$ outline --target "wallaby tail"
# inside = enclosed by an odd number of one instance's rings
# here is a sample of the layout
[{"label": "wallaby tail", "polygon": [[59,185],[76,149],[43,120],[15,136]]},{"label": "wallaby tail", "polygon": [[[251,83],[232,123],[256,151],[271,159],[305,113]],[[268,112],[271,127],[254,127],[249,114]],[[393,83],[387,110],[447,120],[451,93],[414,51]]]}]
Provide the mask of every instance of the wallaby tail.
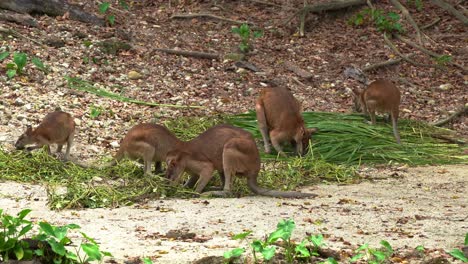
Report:
[{"label": "wallaby tail", "polygon": [[394,136],[398,144],[401,144],[400,137],[398,130],[398,126],[397,128],[398,122],[398,113],[395,113],[393,110],[391,113],[391,117],[393,130]]},{"label": "wallaby tail", "polygon": [[267,189],[260,187],[259,187],[257,182],[256,177],[249,177],[248,180],[248,185],[251,190],[256,194],[266,196],[274,197],[291,198],[296,198],[315,197],[319,195],[311,193],[292,192],[294,191],[288,192],[278,191]]}]

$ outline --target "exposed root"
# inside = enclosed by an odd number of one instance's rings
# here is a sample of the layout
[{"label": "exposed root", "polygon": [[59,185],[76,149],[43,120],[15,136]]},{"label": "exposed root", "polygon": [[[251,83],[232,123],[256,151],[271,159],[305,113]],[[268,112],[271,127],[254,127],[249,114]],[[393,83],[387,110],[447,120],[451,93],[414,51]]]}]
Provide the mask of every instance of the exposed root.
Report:
[{"label": "exposed root", "polygon": [[162,52],[170,54],[179,55],[187,57],[192,57],[204,59],[219,59],[220,55],[218,54],[202,52],[194,51],[181,50],[171,49],[156,48],[150,53],[152,54],[156,51]]},{"label": "exposed root", "polygon": [[201,17],[224,21],[236,24],[245,24],[243,23],[249,24],[253,24],[253,23],[246,21],[240,21],[222,17],[211,14],[205,13],[192,13],[190,14],[173,14],[175,15],[171,16],[171,19],[189,19]]},{"label": "exposed root", "polygon": [[390,1],[395,7],[401,11],[403,15],[408,21],[411,25],[415,31],[418,42],[422,44],[422,39],[421,32],[418,26],[407,9],[397,0],[390,0]]}]

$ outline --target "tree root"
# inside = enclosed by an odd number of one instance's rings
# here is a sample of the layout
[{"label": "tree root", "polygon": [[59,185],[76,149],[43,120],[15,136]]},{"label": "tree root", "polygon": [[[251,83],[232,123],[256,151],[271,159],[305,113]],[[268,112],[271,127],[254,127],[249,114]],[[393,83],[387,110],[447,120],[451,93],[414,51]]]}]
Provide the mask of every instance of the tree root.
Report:
[{"label": "tree root", "polygon": [[418,26],[407,9],[397,0],[390,0],[390,1],[395,7],[401,11],[403,15],[408,21],[411,25],[415,31],[416,35],[416,37],[419,43],[422,44],[422,39],[421,32]]},{"label": "tree root", "polygon": [[454,16],[461,21],[462,21],[465,26],[468,25],[468,19],[464,14],[453,7],[453,6],[446,2],[442,0],[431,0],[431,2],[450,13]]},{"label": "tree root", "polygon": [[[395,37],[406,44],[421,51],[426,54],[435,58],[438,58],[442,56],[441,54],[436,53],[418,45],[410,40],[402,37],[401,35],[397,34],[395,34]],[[454,62],[448,62],[449,64],[457,67],[466,72],[468,69],[464,67],[464,66]]]},{"label": "tree root", "polygon": [[181,50],[171,49],[156,48],[152,50],[150,54],[152,55],[153,53],[157,51],[166,53],[170,54],[179,55],[187,57],[192,57],[204,59],[219,59],[220,55],[219,54],[209,53],[194,51]]},{"label": "tree root", "polygon": [[401,53],[395,45],[391,42],[386,33],[384,33],[384,40],[389,47],[404,60],[409,63],[415,66],[422,67],[428,67],[432,68],[443,69],[443,67],[439,65],[435,64],[434,65],[430,64],[424,64],[416,62],[412,60],[407,56]]},{"label": "tree root", "polygon": [[438,16],[435,20],[428,24],[421,27],[422,30],[424,30],[432,27],[441,21],[441,18],[439,17]]},{"label": "tree root", "polygon": [[171,19],[188,19],[201,17],[210,18],[212,19],[224,21],[236,24],[245,24],[243,23],[249,24],[253,24],[253,23],[246,21],[242,21],[234,20],[227,18],[222,17],[211,14],[205,13],[193,13],[191,14],[173,14],[175,15],[171,16]]},{"label": "tree root", "polygon": [[[362,69],[362,71],[367,72],[365,71],[370,71],[383,67],[394,65],[399,63],[404,59],[400,58],[397,58],[399,59],[392,59],[382,62],[377,63],[367,66]],[[414,54],[410,54],[406,56],[409,58],[413,56],[414,56]]]},{"label": "tree root", "polygon": [[284,64],[285,68],[293,72],[300,77],[307,80],[313,78],[313,74],[305,70],[300,68],[300,67],[293,63],[288,61],[287,60]]},{"label": "tree root", "polygon": [[448,118],[437,121],[432,124],[435,126],[442,126],[464,115],[467,115],[468,113],[468,106],[463,106],[457,111],[453,114],[448,117]]}]

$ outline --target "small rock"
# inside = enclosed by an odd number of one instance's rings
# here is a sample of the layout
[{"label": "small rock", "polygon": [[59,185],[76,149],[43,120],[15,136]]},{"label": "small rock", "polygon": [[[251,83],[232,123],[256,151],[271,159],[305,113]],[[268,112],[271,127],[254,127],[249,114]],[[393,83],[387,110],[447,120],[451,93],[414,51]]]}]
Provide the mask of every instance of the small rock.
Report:
[{"label": "small rock", "polygon": [[18,121],[19,119],[19,121],[23,120],[27,118],[26,115],[22,114],[18,114],[16,117]]},{"label": "small rock", "polygon": [[19,106],[23,106],[25,104],[23,100],[21,98],[17,98],[14,103],[14,105]]},{"label": "small rock", "polygon": [[453,88],[453,85],[449,83],[445,84],[443,84],[439,86],[439,89],[445,91],[449,90]]},{"label": "small rock", "polygon": [[133,70],[128,73],[128,78],[132,80],[142,79],[140,78],[142,78],[142,74],[141,74],[138,72]]},{"label": "small rock", "polygon": [[32,105],[30,104],[25,104],[24,107],[25,110],[31,110],[32,109]]},{"label": "small rock", "polygon": [[81,124],[81,120],[80,119],[74,118],[74,121],[76,126],[80,126]]},{"label": "small rock", "polygon": [[401,110],[404,112],[407,113],[412,113],[412,111],[406,108],[405,108]]},{"label": "small rock", "polygon": [[427,102],[429,105],[434,105],[435,104],[435,100],[432,99]]},{"label": "small rock", "polygon": [[101,177],[95,176],[92,178],[92,181],[97,182],[102,182],[103,180]]},{"label": "small rock", "polygon": [[112,141],[111,143],[110,141],[110,146],[114,148],[118,148],[119,147],[119,143],[116,141]]}]

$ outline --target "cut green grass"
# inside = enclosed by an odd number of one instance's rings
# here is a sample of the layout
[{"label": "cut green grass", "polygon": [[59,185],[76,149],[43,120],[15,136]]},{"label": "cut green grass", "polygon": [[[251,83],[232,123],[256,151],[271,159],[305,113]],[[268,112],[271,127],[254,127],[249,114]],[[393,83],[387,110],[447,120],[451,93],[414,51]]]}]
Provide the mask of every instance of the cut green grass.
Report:
[{"label": "cut green grass", "polygon": [[[316,127],[320,130],[312,139],[312,151],[301,157],[291,155],[285,159],[262,153],[262,169],[258,178],[259,186],[279,190],[290,190],[301,186],[315,184],[319,182],[349,182],[356,179],[359,164],[386,164],[395,162],[413,165],[424,164],[438,164],[467,163],[467,155],[462,155],[463,147],[455,144],[447,144],[437,138],[450,136],[450,131],[429,126],[419,122],[402,120],[399,125],[403,145],[395,144],[390,126],[383,124],[381,119],[376,127],[365,123],[362,116],[331,113],[305,113],[304,116],[308,127]],[[48,191],[49,205],[52,209],[110,207],[123,206],[149,198],[177,197],[184,198],[196,196],[193,191],[179,186],[172,186],[161,175],[149,177],[143,175],[142,167],[134,162],[124,161],[113,167],[101,170],[91,168],[85,169],[70,163],[65,164],[41,151],[29,153],[19,151],[7,152],[0,147],[0,180],[8,180],[44,184]],[[228,121],[253,133],[258,140],[259,148],[263,150],[260,133],[258,131],[254,112],[230,117],[215,116],[209,117],[183,117],[164,122],[167,127],[183,140],[189,140],[214,125]],[[233,187],[235,195],[242,196],[250,194],[244,178],[236,178]],[[220,186],[220,181],[217,176],[209,185]]]},{"label": "cut green grass", "polygon": [[[452,138],[453,131],[435,127],[417,121],[399,120],[399,128],[402,144],[397,144],[393,136],[391,125],[385,123],[381,118],[375,126],[368,124],[362,115],[350,114],[311,112],[307,112],[303,115],[307,127],[315,127],[320,130],[312,136],[312,154],[330,163],[350,165],[367,164],[384,164],[396,162],[412,165],[439,164],[447,164],[468,163],[468,156],[463,154],[463,147],[438,138],[443,138],[453,141],[458,141]],[[256,138],[261,139],[254,111],[229,118],[230,123],[250,131]],[[273,159],[277,156],[269,155],[263,155],[267,159]]]},{"label": "cut green grass", "polygon": [[68,86],[72,89],[83,91],[94,94],[98,96],[109,98],[118,101],[123,102],[127,102],[141,105],[152,106],[164,107],[179,108],[203,108],[202,106],[186,105],[161,104],[157,103],[149,102],[142,101],[126,97],[98,87],[97,85],[87,81],[80,78],[72,77],[65,77],[68,83]]}]

